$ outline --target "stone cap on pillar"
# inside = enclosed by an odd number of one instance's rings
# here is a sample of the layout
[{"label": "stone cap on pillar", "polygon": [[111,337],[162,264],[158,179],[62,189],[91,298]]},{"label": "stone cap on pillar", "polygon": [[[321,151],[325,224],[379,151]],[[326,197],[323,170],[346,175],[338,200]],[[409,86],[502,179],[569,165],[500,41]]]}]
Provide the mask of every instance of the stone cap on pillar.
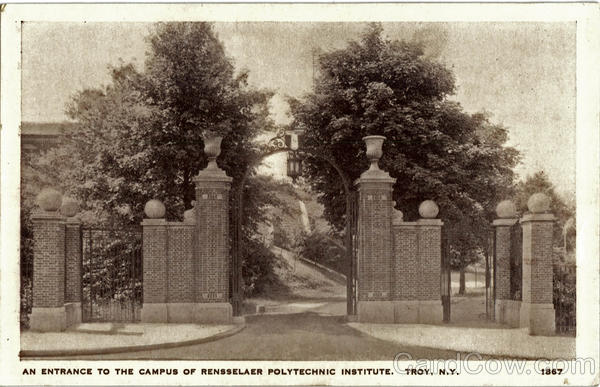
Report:
[{"label": "stone cap on pillar", "polygon": [[552,222],[556,220],[556,219],[553,214],[549,213],[527,213],[520,219],[520,223],[533,222]]},{"label": "stone cap on pillar", "polygon": [[208,169],[208,168],[199,172],[198,175],[194,176],[192,180],[196,183],[201,182],[216,182],[231,183],[234,178],[227,176],[226,172],[220,168],[216,169]]},{"label": "stone cap on pillar", "polygon": [[34,209],[36,210],[32,211],[31,218],[32,221],[45,221],[43,220],[52,221],[64,221],[67,219],[58,211],[46,211],[42,209]]},{"label": "stone cap on pillar", "polygon": [[422,226],[443,226],[444,222],[440,219],[425,219],[421,218],[423,219],[418,219],[416,222],[417,225]]},{"label": "stone cap on pillar", "polygon": [[492,226],[498,227],[505,226],[512,226],[516,224],[519,220],[518,218],[504,218],[500,219],[496,219],[492,222]]},{"label": "stone cap on pillar", "polygon": [[145,218],[141,223],[142,226],[165,226],[168,224],[167,223],[166,219],[162,218],[158,219],[151,219]]}]

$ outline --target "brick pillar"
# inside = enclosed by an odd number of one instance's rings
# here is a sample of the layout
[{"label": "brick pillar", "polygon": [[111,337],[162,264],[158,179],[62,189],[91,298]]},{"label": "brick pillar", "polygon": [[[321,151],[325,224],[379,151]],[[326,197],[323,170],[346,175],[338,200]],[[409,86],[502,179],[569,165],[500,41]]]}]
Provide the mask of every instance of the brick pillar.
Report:
[{"label": "brick pillar", "polygon": [[218,167],[215,160],[220,152],[220,139],[217,147],[207,139],[205,146],[205,151],[209,157],[209,165],[194,178],[196,186],[196,201],[195,205],[196,219],[196,293],[196,321],[200,323],[232,323],[232,307],[229,301],[229,194],[232,178],[228,177],[224,171]]},{"label": "brick pillar", "polygon": [[510,325],[512,327],[518,327],[520,323],[519,315],[521,301],[511,299],[511,246],[513,242],[511,239],[511,229],[519,221],[516,217],[516,207],[511,201],[506,200],[499,203],[496,209],[496,212],[499,218],[493,221],[492,226],[494,227],[495,237],[496,280],[495,285],[496,294],[495,311],[496,320],[501,323]]},{"label": "brick pillar", "polygon": [[33,302],[30,320],[30,329],[41,331],[63,331],[67,326],[65,304],[65,218],[57,212],[62,199],[59,193],[57,205],[50,207],[53,211],[39,210],[32,215],[34,242],[33,295]]},{"label": "brick pillar", "polygon": [[81,232],[81,221],[73,217],[68,217],[66,221],[65,266],[66,272],[65,279],[66,283],[65,300],[65,305],[67,322],[67,326],[69,326],[81,323],[82,313],[81,307],[82,295],[81,291],[82,267]]},{"label": "brick pillar", "polygon": [[553,229],[554,215],[547,213],[549,206],[549,200],[546,195],[539,193],[532,195],[528,202],[529,213],[524,215],[521,220],[523,231],[523,260],[522,273],[523,277],[522,292],[522,300],[520,312],[520,319],[521,327],[528,327],[530,335],[555,335],[555,313],[553,303],[553,272],[552,251]]},{"label": "brick pillar", "polygon": [[363,172],[357,181],[359,196],[359,219],[360,225],[358,270],[357,274],[358,282],[358,292],[357,313],[359,322],[394,322],[394,304],[392,300],[391,283],[393,276],[392,206],[392,187],[396,180],[380,169],[377,165],[378,160],[381,156],[381,146],[385,137],[379,136],[370,136],[363,138],[367,144],[367,155],[372,163],[368,171]]},{"label": "brick pillar", "polygon": [[167,280],[168,272],[168,266],[167,224],[164,218],[165,210],[164,205],[157,200],[151,200],[146,204],[145,211],[147,218],[142,221],[143,233],[143,304],[141,312],[141,321],[147,323],[168,323],[167,302],[168,284]]},{"label": "brick pillar", "polygon": [[432,200],[426,200],[419,206],[419,212],[422,218],[416,221],[417,229],[417,258],[419,265],[419,284],[417,294],[419,305],[418,318],[420,323],[430,324],[433,323],[441,323],[443,319],[443,307],[441,299],[441,234],[443,222],[439,219],[435,219],[439,211],[437,205]]}]

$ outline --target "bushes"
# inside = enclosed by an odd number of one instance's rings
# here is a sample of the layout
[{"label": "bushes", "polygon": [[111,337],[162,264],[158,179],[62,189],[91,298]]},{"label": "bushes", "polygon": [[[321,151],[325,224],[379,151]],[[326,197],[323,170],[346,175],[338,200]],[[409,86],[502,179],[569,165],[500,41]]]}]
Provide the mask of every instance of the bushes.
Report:
[{"label": "bushes", "polygon": [[345,251],[339,242],[325,233],[317,231],[303,237],[300,247],[300,251],[302,256],[308,259],[328,267],[340,273],[345,273]]},{"label": "bushes", "polygon": [[242,287],[245,297],[248,297],[262,293],[266,286],[274,283],[276,279],[273,268],[274,261],[276,257],[270,250],[261,243],[255,239],[247,239],[244,244],[244,251],[242,251],[242,273],[244,281]]}]

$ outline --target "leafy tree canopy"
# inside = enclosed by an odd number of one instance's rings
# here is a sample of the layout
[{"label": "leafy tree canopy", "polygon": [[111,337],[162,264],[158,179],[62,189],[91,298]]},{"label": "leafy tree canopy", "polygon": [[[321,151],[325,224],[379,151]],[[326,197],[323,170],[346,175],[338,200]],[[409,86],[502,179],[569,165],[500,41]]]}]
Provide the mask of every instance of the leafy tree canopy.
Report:
[{"label": "leafy tree canopy", "polygon": [[[346,48],[323,54],[319,59],[319,72],[314,91],[303,98],[290,100],[293,118],[292,127],[305,129],[304,145],[332,155],[350,178],[356,179],[368,166],[362,137],[368,135],[386,135],[380,167],[397,179],[393,193],[398,209],[402,210],[407,220],[418,218],[418,205],[425,199],[434,199],[440,207],[440,216],[450,230],[456,229],[462,238],[457,238],[454,247],[460,255],[457,266],[461,266],[483,246],[486,236],[482,226],[489,225],[495,205],[511,193],[514,178],[512,169],[518,161],[518,151],[506,146],[507,130],[501,126],[492,124],[485,113],[466,114],[459,104],[447,99],[455,90],[453,74],[441,64],[424,57],[422,47],[416,43],[388,40],[383,37],[381,24],[371,24],[359,41],[350,42]],[[343,189],[335,171],[325,162],[317,158],[309,158],[306,163],[306,175],[315,190],[322,193],[321,200],[325,207],[325,216],[339,229],[343,229],[345,209]]]},{"label": "leafy tree canopy", "polygon": [[[247,72],[236,73],[210,23],[162,23],[156,25],[147,39],[148,49],[144,68],[140,72],[130,63],[110,68],[111,82],[106,86],[83,90],[74,95],[66,111],[69,117],[76,122],[76,128],[62,140],[61,145],[23,162],[23,221],[22,234],[24,254],[31,256],[28,212],[39,189],[45,185],[57,186],[66,194],[78,198],[82,206],[86,223],[99,223],[119,225],[138,224],[143,217],[143,208],[148,199],[157,198],[165,203],[168,220],[181,219],[184,209],[190,208],[195,196],[193,177],[207,165],[203,139],[212,135],[223,135],[222,152],[217,162],[237,184],[249,160],[254,159],[258,150],[252,141],[260,132],[275,130],[268,116],[268,102],[272,95],[270,91],[253,89],[247,84]],[[270,263],[257,261],[268,256],[268,250],[261,249],[253,238],[265,204],[276,202],[268,178],[247,180],[244,220],[244,236],[248,249],[262,253],[244,261],[244,270],[255,278],[268,274]]]}]

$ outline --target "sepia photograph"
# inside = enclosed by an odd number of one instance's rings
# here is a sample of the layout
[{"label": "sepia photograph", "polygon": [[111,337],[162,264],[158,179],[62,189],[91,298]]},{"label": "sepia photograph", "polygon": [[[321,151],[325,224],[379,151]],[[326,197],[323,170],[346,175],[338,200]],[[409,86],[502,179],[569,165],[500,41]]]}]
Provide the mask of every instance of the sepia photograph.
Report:
[{"label": "sepia photograph", "polygon": [[[519,20],[517,4],[504,17],[476,19],[477,4],[472,4],[473,18],[425,17],[436,5],[423,6],[419,18],[403,18],[401,4],[391,5],[396,20],[382,7],[362,19],[360,5],[321,5],[323,14],[318,17],[319,5],[278,5],[257,18],[261,5],[182,5],[158,9],[159,5],[123,5],[121,18],[114,7],[61,5],[67,17],[40,17],[9,4],[3,12],[2,99],[9,90],[17,91],[2,108],[3,313],[2,362],[12,376],[1,384],[298,384],[329,385],[476,384],[597,385],[598,319],[597,120],[583,121],[586,102],[597,112],[597,89],[588,101],[581,99],[582,70],[597,85],[598,53],[585,56],[598,37],[581,44],[582,37],[599,26],[579,16],[561,17],[561,4],[551,10],[560,16]],[[9,81],[10,68],[19,76]]]}]

